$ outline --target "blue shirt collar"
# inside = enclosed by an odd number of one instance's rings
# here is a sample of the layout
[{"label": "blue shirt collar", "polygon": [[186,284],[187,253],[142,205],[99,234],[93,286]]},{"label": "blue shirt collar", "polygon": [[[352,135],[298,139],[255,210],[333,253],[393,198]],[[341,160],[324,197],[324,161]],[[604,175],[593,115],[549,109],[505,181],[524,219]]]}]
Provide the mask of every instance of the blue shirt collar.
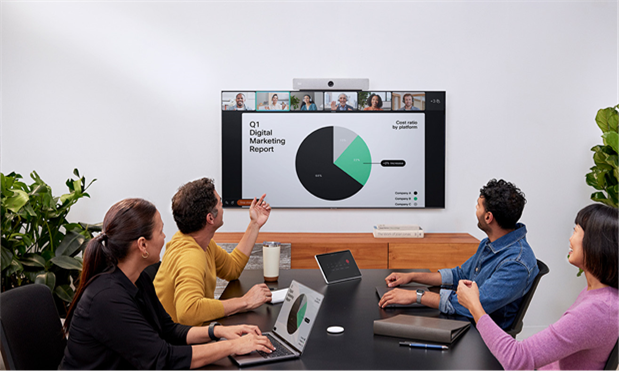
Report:
[{"label": "blue shirt collar", "polygon": [[512,245],[521,239],[525,238],[527,231],[525,225],[521,223],[517,223],[515,230],[505,235],[498,239],[493,242],[489,242],[487,238],[485,239],[487,247],[494,253],[498,253]]}]

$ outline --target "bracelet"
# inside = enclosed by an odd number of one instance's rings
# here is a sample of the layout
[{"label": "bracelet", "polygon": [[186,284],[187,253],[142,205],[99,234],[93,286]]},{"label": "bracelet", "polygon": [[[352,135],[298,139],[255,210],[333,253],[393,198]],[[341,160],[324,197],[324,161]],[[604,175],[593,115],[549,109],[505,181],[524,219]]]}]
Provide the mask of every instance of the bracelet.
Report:
[{"label": "bracelet", "polygon": [[214,333],[214,327],[221,324],[217,322],[211,322],[208,329],[208,334],[211,340],[217,341],[221,339],[220,338],[215,336]]}]

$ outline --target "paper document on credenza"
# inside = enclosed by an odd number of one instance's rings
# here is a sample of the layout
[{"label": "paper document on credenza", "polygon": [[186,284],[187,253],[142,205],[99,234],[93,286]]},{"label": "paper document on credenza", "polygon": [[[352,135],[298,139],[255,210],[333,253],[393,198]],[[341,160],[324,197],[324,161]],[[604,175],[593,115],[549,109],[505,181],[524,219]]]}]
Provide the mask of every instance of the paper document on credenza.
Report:
[{"label": "paper document on credenza", "polygon": [[455,340],[470,327],[470,321],[453,320],[433,317],[418,316],[401,314],[387,319],[375,320],[373,326],[374,334],[402,338],[429,341],[447,344],[451,343]]},{"label": "paper document on credenza", "polygon": [[373,234],[375,238],[424,238],[424,231],[420,226],[416,225],[397,225],[379,224],[373,227]]}]

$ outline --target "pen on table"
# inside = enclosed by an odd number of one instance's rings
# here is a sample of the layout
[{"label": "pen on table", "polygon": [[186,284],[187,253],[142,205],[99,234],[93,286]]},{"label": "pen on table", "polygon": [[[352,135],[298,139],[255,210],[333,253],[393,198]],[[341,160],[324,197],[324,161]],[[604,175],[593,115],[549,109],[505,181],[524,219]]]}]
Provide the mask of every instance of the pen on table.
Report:
[{"label": "pen on table", "polygon": [[444,350],[448,350],[449,348],[448,346],[442,345],[429,344],[412,342],[399,342],[399,345],[419,348],[434,349]]}]

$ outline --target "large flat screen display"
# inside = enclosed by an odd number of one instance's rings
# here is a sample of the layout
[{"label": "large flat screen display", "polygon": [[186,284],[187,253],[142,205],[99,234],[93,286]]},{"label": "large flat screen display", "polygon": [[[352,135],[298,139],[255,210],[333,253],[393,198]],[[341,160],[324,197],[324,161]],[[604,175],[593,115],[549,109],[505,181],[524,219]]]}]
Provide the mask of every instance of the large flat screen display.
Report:
[{"label": "large flat screen display", "polygon": [[275,208],[444,208],[445,172],[445,92],[417,91],[346,92],[320,91],[223,91],[222,97],[222,199],[224,207],[247,207],[252,199],[266,193],[268,202]]}]

